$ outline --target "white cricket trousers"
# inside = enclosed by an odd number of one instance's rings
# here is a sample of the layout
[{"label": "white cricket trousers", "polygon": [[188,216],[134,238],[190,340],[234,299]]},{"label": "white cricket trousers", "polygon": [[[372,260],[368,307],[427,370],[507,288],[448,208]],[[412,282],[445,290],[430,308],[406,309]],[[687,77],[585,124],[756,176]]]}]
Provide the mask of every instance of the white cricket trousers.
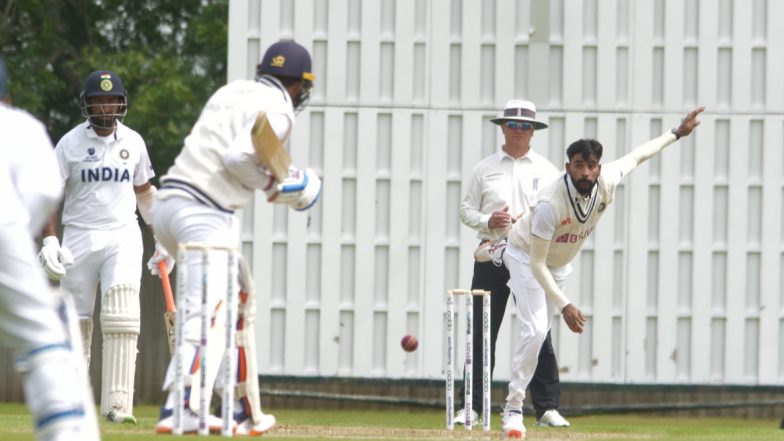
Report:
[{"label": "white cricket trousers", "polygon": [[13,350],[18,369],[24,373],[23,386],[28,407],[33,416],[37,438],[44,441],[69,439],[91,441],[98,439],[98,429],[93,410],[92,394],[88,394],[88,379],[80,355],[71,351],[74,343],[78,344],[79,336],[75,336],[75,342],[70,340],[66,330],[65,317],[60,317],[61,300],[58,293],[51,288],[45,279],[43,269],[36,263],[34,247],[26,225],[18,224],[2,224],[0,228],[0,343]]},{"label": "white cricket trousers", "polygon": [[[505,409],[512,410],[521,410],[526,395],[525,391],[535,372],[538,361],[538,356],[551,325],[556,309],[546,296],[544,290],[531,272],[529,255],[525,252],[508,243],[505,253],[510,276],[509,286],[515,298],[516,314],[519,323],[520,333],[512,359],[511,375]],[[568,275],[572,272],[571,265],[551,271],[558,287],[562,290]]]},{"label": "white cricket trousers", "polygon": [[[204,205],[186,196],[172,195],[163,199],[156,198],[151,210],[152,225],[159,241],[170,254],[177,257],[178,244],[198,243],[229,247],[237,247],[239,242],[239,224],[236,216]],[[187,256],[187,262],[177,262],[178,266],[187,265],[187,286],[185,302],[185,316],[184,337],[191,345],[185,345],[186,349],[185,360],[190,358],[189,352],[194,351],[199,341],[200,331],[199,313],[201,308],[202,278],[202,253],[198,251],[190,251]],[[214,311],[220,301],[225,300],[228,274],[227,254],[220,252],[214,252],[209,255],[207,280],[208,286],[208,302],[210,311]],[[169,365],[163,389],[167,390],[174,377],[174,358]]]}]

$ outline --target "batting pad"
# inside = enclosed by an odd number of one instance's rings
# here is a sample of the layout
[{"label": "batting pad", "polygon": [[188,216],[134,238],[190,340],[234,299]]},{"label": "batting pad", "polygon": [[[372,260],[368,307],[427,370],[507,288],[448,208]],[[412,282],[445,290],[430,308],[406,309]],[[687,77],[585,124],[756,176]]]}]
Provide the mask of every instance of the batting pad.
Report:
[{"label": "batting pad", "polygon": [[241,400],[246,412],[255,424],[260,424],[263,415],[260,404],[260,397],[256,356],[255,329],[255,285],[250,271],[244,258],[240,258],[239,275],[241,292],[238,313],[238,323],[236,341],[238,357],[238,371],[237,388],[235,392],[235,397]]},{"label": "batting pad", "polygon": [[[260,405],[260,397],[256,359],[255,328],[253,321],[255,308],[252,296],[243,289],[240,294],[241,301],[239,305],[236,338],[236,348],[234,356],[237,361],[234,376],[236,382],[234,396],[242,409],[241,413],[252,419],[253,424],[259,424],[263,415]],[[218,375],[216,382],[216,388],[222,390],[225,386],[222,375]],[[240,409],[235,408],[235,417]],[[221,363],[220,370],[226,368]]]},{"label": "batting pad", "polygon": [[[224,352],[225,320],[225,301],[220,301],[212,313],[210,319],[211,324],[208,333],[207,360],[206,373],[206,390],[210,392],[207,401],[208,406],[209,406],[216,381]],[[188,405],[191,410],[198,412],[200,405],[200,401],[201,391],[199,385],[199,381],[202,367],[200,364],[200,350],[197,345],[190,372],[185,376],[185,384],[191,386]]]},{"label": "batting pad", "polygon": [[79,326],[79,330],[81,335],[82,351],[83,356],[84,354],[85,364],[89,370],[91,354],[92,335],[93,331],[93,323],[94,323],[92,318],[81,318],[78,320]]},{"label": "batting pad", "polygon": [[137,341],[140,329],[139,287],[134,285],[118,285],[110,288],[102,299],[101,306],[101,324],[103,333],[101,405],[101,414],[105,415],[114,409],[132,415],[133,403],[135,367],[137,352]]}]

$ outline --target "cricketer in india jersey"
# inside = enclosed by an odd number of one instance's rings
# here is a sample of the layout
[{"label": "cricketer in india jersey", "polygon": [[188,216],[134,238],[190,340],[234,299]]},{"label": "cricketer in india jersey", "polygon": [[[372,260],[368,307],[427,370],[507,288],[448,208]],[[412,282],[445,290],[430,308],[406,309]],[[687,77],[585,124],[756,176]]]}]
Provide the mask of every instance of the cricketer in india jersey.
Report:
[{"label": "cricketer in india jersey", "polygon": [[[587,194],[580,194],[568,172],[564,172],[544,186],[538,195],[536,204],[513,227],[508,237],[505,260],[510,272],[510,287],[515,297],[517,314],[520,325],[520,336],[513,355],[512,372],[505,409],[521,409],[525,394],[525,390],[537,367],[537,354],[551,325],[553,315],[572,303],[563,293],[564,283],[572,270],[570,264],[613,200],[615,191],[620,181],[640,164],[659,152],[678,138],[672,133],[668,133],[649,141],[618,160],[602,165],[595,184]],[[547,275],[536,277],[536,259],[541,259],[539,250],[533,247],[549,243],[545,261]]]},{"label": "cricketer in india jersey", "polygon": [[55,152],[65,190],[65,197],[62,218],[64,227],[63,244],[71,250],[75,262],[60,285],[73,294],[79,315],[85,317],[92,315],[96,288],[99,280],[102,294],[111,287],[122,284],[140,285],[143,246],[136,216],[136,199],[134,187],[146,184],[154,175],[145,143],[138,133],[118,121],[116,129],[110,136],[100,137],[93,130],[88,122],[81,123],[66,134],[57,144]]},{"label": "cricketer in india jersey", "polygon": [[138,133],[118,121],[116,129],[112,135],[105,137],[98,136],[90,127],[90,123],[86,121],[71,130],[58,142],[55,151],[66,192],[62,220],[63,225],[96,230],[116,229],[137,221],[136,212],[136,198],[133,187],[143,185],[155,176],[144,141]]}]

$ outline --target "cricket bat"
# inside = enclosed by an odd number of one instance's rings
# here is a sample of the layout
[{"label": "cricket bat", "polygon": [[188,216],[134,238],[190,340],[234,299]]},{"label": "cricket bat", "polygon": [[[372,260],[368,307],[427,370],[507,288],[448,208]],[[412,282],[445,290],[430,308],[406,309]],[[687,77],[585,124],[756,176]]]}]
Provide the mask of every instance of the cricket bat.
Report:
[{"label": "cricket bat", "polygon": [[251,133],[252,141],[258,161],[271,172],[278,182],[283,182],[289,175],[289,167],[291,164],[291,159],[287,151],[269,124],[266,113],[262,110],[257,116]]},{"label": "cricket bat", "polygon": [[166,306],[166,312],[164,312],[164,321],[169,348],[170,355],[173,354],[175,339],[175,325],[176,309],[170,282],[168,275],[168,269],[165,260],[158,263],[158,267],[162,284]]}]

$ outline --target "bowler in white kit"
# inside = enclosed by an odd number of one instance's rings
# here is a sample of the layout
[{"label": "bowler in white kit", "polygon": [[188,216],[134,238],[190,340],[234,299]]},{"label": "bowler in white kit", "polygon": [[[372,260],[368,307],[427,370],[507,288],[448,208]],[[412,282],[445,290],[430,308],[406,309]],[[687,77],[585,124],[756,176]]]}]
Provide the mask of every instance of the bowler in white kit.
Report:
[{"label": "bowler in white kit", "polygon": [[604,147],[595,139],[582,139],[574,142],[567,149],[566,170],[544,186],[538,195],[535,203],[512,228],[508,236],[508,244],[496,243],[491,249],[492,261],[505,263],[510,273],[509,285],[514,295],[520,335],[513,356],[509,389],[503,413],[502,425],[505,436],[512,438],[525,438],[526,429],[523,423],[522,407],[526,389],[536,369],[539,351],[550,328],[554,314],[560,312],[564,321],[573,332],[582,334],[585,318],[582,313],[566,296],[563,289],[568,276],[572,271],[570,263],[580,250],[588,236],[593,232],[601,217],[613,201],[615,190],[622,179],[643,163],[682,137],[687,136],[700,124],[696,117],[705,109],[701,107],[690,112],[677,128],[647,142],[620,158],[604,165],[600,164]]}]

